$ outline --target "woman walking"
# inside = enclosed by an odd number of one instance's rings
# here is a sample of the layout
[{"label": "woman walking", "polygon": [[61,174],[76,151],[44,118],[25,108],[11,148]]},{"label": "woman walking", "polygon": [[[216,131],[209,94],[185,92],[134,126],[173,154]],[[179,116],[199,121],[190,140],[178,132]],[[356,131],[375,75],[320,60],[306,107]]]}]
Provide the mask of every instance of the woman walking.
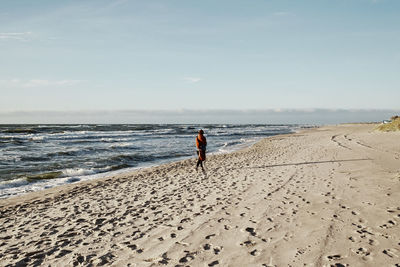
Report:
[{"label": "woman walking", "polygon": [[196,138],[196,143],[198,159],[196,167],[196,171],[197,171],[199,166],[201,166],[202,170],[204,171],[203,165],[202,162],[206,160],[206,149],[207,143],[205,135],[204,137],[204,132],[201,128],[201,130],[199,130],[198,135]]}]

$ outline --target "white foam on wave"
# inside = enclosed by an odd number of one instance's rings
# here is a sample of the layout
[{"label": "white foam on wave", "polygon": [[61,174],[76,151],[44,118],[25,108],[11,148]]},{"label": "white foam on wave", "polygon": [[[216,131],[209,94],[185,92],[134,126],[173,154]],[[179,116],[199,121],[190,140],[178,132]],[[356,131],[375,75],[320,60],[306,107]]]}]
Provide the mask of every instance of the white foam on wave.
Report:
[{"label": "white foam on wave", "polygon": [[116,171],[107,172],[112,168],[111,167],[107,167],[100,170],[103,171],[107,171],[103,173],[97,173],[92,169],[66,169],[61,172],[64,177],[45,180],[38,181],[34,182],[29,182],[24,178],[16,179],[16,180],[0,182],[0,198],[6,198],[19,195],[42,190],[66,184],[90,180],[111,175]]},{"label": "white foam on wave", "polygon": [[86,175],[95,174],[96,172],[92,169],[74,168],[70,168],[62,171],[62,176],[67,177],[83,176]]},{"label": "white foam on wave", "polygon": [[11,161],[16,162],[21,161],[21,155],[8,155],[4,154],[6,155],[0,155],[0,161],[4,162]]},{"label": "white foam on wave", "polygon": [[174,133],[175,131],[175,129],[165,128],[167,129],[155,129],[151,131],[151,132],[159,134],[163,134]]},{"label": "white foam on wave", "polygon": [[41,141],[45,139],[45,136],[41,135],[42,136],[34,136],[30,138],[30,140],[37,141]]},{"label": "white foam on wave", "polygon": [[1,195],[2,190],[8,189],[11,188],[23,186],[29,184],[29,182],[24,178],[21,178],[12,180],[6,181],[4,181],[0,182],[0,198],[2,194]]},{"label": "white foam on wave", "polygon": [[[72,177],[67,177],[61,178],[40,181],[32,183],[27,182],[25,179],[19,179],[9,183],[0,185],[0,198],[6,198],[31,192],[39,191],[45,189],[65,184],[70,183],[69,181]],[[81,179],[77,179],[76,181],[81,181]]]},{"label": "white foam on wave", "polygon": [[225,142],[223,146],[218,149],[215,153],[215,154],[219,154],[230,153],[238,150],[243,149],[250,146],[254,144],[258,141],[262,139],[262,137],[258,138],[242,138],[238,140],[233,140],[229,142]]},{"label": "white foam on wave", "polygon": [[45,180],[41,180],[36,182],[29,182],[24,178],[14,180],[10,181],[0,182],[0,199],[7,198],[28,193],[42,190],[51,188],[62,185],[85,181],[106,177],[109,177],[125,173],[128,173],[140,169],[148,168],[160,165],[169,162],[181,160],[189,157],[184,157],[174,160],[163,160],[159,162],[155,163],[150,163],[144,164],[138,167],[134,167],[126,168],[118,170],[111,171],[111,166],[108,166],[101,169],[96,169],[101,173],[97,173],[92,169],[82,169],[84,168],[67,169],[63,170],[62,173],[61,178],[57,178]]},{"label": "white foam on wave", "polygon": [[86,130],[82,131],[66,131],[58,133],[51,133],[47,134],[47,137],[51,139],[55,139],[70,140],[81,139],[89,137],[96,138],[104,139],[107,138],[111,138],[112,140],[116,140],[117,135],[118,136],[122,138],[130,137],[135,132],[131,131],[110,131],[106,132],[102,131],[89,131]]},{"label": "white foam on wave", "polygon": [[136,139],[129,136],[125,137],[115,138],[101,138],[100,141],[103,142],[113,142],[113,143],[117,142],[121,142],[132,141],[136,140]]},{"label": "white foam on wave", "polygon": [[135,144],[132,142],[121,142],[114,144],[110,145],[111,148],[126,147],[133,147]]}]

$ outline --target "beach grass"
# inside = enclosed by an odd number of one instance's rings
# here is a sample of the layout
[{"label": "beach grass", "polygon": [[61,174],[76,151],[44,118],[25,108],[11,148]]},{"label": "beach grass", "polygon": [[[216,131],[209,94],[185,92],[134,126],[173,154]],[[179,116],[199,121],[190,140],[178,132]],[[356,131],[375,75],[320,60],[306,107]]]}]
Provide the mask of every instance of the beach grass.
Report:
[{"label": "beach grass", "polygon": [[377,127],[378,130],[385,132],[400,131],[400,118],[394,118],[390,123],[382,124]]}]

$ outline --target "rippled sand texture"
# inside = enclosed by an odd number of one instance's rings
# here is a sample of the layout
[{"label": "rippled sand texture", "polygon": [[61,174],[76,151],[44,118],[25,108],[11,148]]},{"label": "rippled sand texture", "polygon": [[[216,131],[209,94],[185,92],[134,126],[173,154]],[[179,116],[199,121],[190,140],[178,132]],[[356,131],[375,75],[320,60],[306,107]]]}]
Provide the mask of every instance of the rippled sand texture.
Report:
[{"label": "rippled sand texture", "polygon": [[15,198],[0,201],[0,257],[2,266],[18,264],[64,266],[68,265],[165,266],[394,266],[400,262],[400,133],[381,133],[373,131],[374,125],[341,125],[310,130],[295,134],[268,138],[249,148],[235,153],[207,157],[206,174],[195,171],[195,159],[188,160],[139,171],[126,175],[60,187]]}]

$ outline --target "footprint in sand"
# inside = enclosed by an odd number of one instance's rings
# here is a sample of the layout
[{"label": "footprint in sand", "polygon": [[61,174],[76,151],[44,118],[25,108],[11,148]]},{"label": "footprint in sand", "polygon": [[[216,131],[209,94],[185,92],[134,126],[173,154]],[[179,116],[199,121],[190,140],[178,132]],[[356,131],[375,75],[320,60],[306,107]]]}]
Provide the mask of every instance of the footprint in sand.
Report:
[{"label": "footprint in sand", "polygon": [[338,254],[334,254],[336,255],[331,255],[327,256],[327,259],[330,260],[337,260],[342,259],[342,256]]},{"label": "footprint in sand", "polygon": [[187,262],[192,260],[195,259],[196,252],[183,251],[187,254],[178,261],[181,263],[187,263]]},{"label": "footprint in sand", "polygon": [[161,259],[158,263],[164,265],[168,265],[170,258],[167,257],[167,253],[163,253],[161,257],[162,257],[162,261]]},{"label": "footprint in sand", "polygon": [[213,250],[215,255],[217,255],[221,252],[222,248],[223,247],[215,247]]},{"label": "footprint in sand", "polygon": [[214,266],[219,264],[219,261],[217,260],[214,261],[208,264],[208,266]]},{"label": "footprint in sand", "polygon": [[256,245],[256,243],[252,241],[248,240],[246,241],[245,241],[242,243],[240,243],[240,246],[252,247]]},{"label": "footprint in sand", "polygon": [[398,258],[399,252],[397,249],[386,249],[382,251],[384,254],[392,258]]},{"label": "footprint in sand", "polygon": [[249,255],[256,256],[260,255],[260,254],[257,249],[255,249],[249,253],[251,254]]},{"label": "footprint in sand", "polygon": [[387,210],[388,213],[393,213],[397,211],[400,211],[400,207],[388,207]]},{"label": "footprint in sand", "polygon": [[397,225],[397,222],[393,220],[389,220],[388,222],[380,226],[381,228],[388,229],[393,227]]},{"label": "footprint in sand", "polygon": [[361,247],[360,248],[355,251],[354,251],[357,255],[362,256],[362,259],[367,261],[371,261],[373,259],[370,252],[365,248]]},{"label": "footprint in sand", "polygon": [[340,263],[336,263],[329,266],[334,267],[345,267],[349,265],[345,265]]},{"label": "footprint in sand", "polygon": [[207,243],[207,245],[206,243],[203,247],[204,250],[210,250],[211,249],[211,245]]},{"label": "footprint in sand", "polygon": [[375,239],[369,239],[368,243],[370,243],[368,244],[374,246],[379,245],[379,242]]},{"label": "footprint in sand", "polygon": [[250,233],[252,236],[256,236],[256,234],[255,229],[251,227],[247,227],[245,230],[245,231]]},{"label": "footprint in sand", "polygon": [[352,213],[350,214],[355,215],[359,215],[359,212],[354,210],[350,212]]},{"label": "footprint in sand", "polygon": [[204,238],[206,239],[210,239],[215,236],[217,236],[215,234],[212,234],[208,235]]},{"label": "footprint in sand", "polygon": [[351,235],[348,239],[353,242],[356,242],[358,240],[354,237],[352,236]]}]

